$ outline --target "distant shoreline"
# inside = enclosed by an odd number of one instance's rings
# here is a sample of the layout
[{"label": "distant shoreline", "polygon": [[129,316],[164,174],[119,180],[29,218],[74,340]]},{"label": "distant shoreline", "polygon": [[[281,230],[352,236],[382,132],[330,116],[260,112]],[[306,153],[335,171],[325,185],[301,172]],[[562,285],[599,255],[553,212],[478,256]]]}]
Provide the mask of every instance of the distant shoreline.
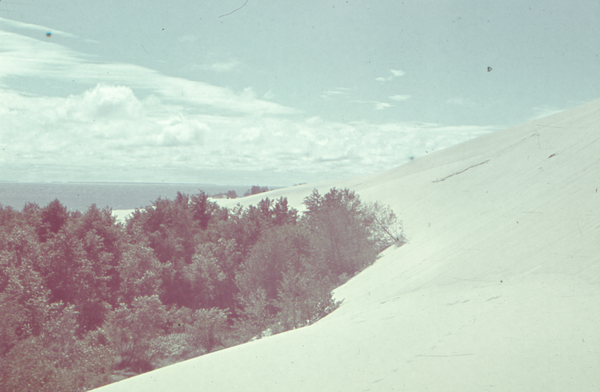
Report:
[{"label": "distant shoreline", "polygon": [[[228,184],[206,183],[189,183],[167,182],[136,182],[104,181],[48,181],[44,182],[38,181],[34,182],[13,180],[0,180],[0,184],[31,184],[50,185],[55,184],[59,185],[66,184],[88,184],[111,185],[170,185],[168,186],[177,185],[187,186],[196,185],[218,187],[245,187],[249,188],[253,185],[234,185]],[[271,185],[265,185],[270,189],[277,189],[287,187],[292,185],[279,185],[275,186]]]},{"label": "distant shoreline", "polygon": [[[36,203],[42,208],[56,198],[71,211],[77,211],[85,212],[93,203],[100,208],[108,207],[114,210],[130,210],[150,205],[159,198],[175,199],[177,192],[192,195],[204,190],[209,196],[225,194],[229,191],[235,191],[238,197],[242,197],[252,186],[196,184],[184,183],[135,183],[113,182],[49,182],[41,183],[19,182],[0,182],[0,205],[21,211],[26,203]],[[269,189],[276,189],[279,187],[269,187]]]}]

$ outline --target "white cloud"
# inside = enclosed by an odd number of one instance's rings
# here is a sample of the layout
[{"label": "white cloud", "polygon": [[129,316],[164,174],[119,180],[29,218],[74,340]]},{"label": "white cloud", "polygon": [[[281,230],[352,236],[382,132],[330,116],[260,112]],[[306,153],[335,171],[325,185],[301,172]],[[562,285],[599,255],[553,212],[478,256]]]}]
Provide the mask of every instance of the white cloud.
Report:
[{"label": "white cloud", "polygon": [[162,99],[181,103],[198,108],[205,106],[234,112],[260,114],[296,114],[296,110],[271,102],[254,98],[250,99],[244,95],[240,96],[229,89],[208,84],[164,75],[156,71],[136,65],[115,63],[111,64],[100,64],[92,63],[89,58],[56,43],[40,41],[9,32],[0,31],[0,86],[8,87],[7,80],[17,78],[40,78],[65,82],[76,81],[81,84],[91,86],[99,83],[125,85],[134,90],[141,90],[157,95]]},{"label": "white cloud", "polygon": [[133,92],[130,88],[122,86],[110,86],[99,84],[93,89],[85,92],[80,102],[81,107],[79,109],[81,115],[93,118],[125,118],[136,119],[142,117],[142,104],[135,96]]},{"label": "white cloud", "polygon": [[180,115],[178,117],[169,119],[163,122],[160,122],[163,127],[161,132],[156,137],[158,144],[162,146],[174,146],[183,145],[189,147],[203,142],[205,132],[211,132],[210,128],[205,124],[196,120],[186,118]]},{"label": "white cloud", "polygon": [[390,104],[385,102],[376,102],[375,105],[375,110],[381,110],[386,109],[394,106]]},{"label": "white cloud", "polygon": [[[140,100],[131,89],[122,86],[98,85],[90,90],[64,98],[25,95],[0,89],[0,101],[4,103],[0,118],[0,171],[5,177],[13,175],[25,181],[30,173],[43,174],[45,179],[64,179],[67,172],[73,180],[94,180],[103,176],[117,180],[151,181],[159,176],[174,181],[198,181],[198,172],[227,175],[222,181],[233,181],[237,176],[248,181],[247,173],[269,173],[290,183],[316,179],[356,175],[388,169],[407,161],[410,156],[419,156],[492,131],[485,127],[442,127],[432,124],[393,123],[383,124],[330,122],[318,117],[288,118],[277,116],[244,114],[230,117],[205,114],[185,113],[182,108],[155,97]],[[220,178],[211,178],[214,183]]]},{"label": "white cloud", "polygon": [[314,117],[307,118],[305,121],[306,124],[313,125],[313,126],[320,123],[322,123],[325,121],[319,116],[312,116]]},{"label": "white cloud", "polygon": [[408,99],[412,97],[409,95],[395,95],[388,97],[392,100],[399,101],[409,100]]},{"label": "white cloud", "polygon": [[321,97],[327,99],[331,99],[335,97],[339,97],[348,94],[348,93],[351,89],[343,87],[336,87],[336,88],[329,90],[324,91],[321,93]]},{"label": "white cloud", "polygon": [[73,38],[77,38],[77,36],[57,29],[53,29],[48,27],[26,23],[3,18],[0,17],[0,26],[8,27],[14,29],[29,31],[33,31],[40,34],[40,38],[46,38],[46,33],[50,32],[53,35],[59,35],[63,37]]},{"label": "white cloud", "polygon": [[379,77],[375,78],[376,81],[383,82],[390,81],[395,78],[400,77],[405,75],[405,72],[401,70],[397,70],[391,69],[390,72],[392,74],[386,77]]},{"label": "white cloud", "polygon": [[373,105],[374,110],[383,110],[395,106],[391,104],[386,102],[373,101],[367,100],[353,100],[352,102],[358,103],[365,104]]},{"label": "white cloud", "polygon": [[223,62],[215,62],[211,64],[208,68],[209,69],[216,72],[225,72],[233,70],[241,64],[239,61],[234,59],[235,60],[231,60]]},{"label": "white cloud", "polygon": [[256,94],[253,89],[252,87],[245,87],[240,94],[240,97],[247,100],[253,100],[256,98]]},{"label": "white cloud", "polygon": [[474,102],[468,99],[461,97],[455,97],[447,100],[446,103],[451,105],[467,107],[472,107],[476,106]]}]

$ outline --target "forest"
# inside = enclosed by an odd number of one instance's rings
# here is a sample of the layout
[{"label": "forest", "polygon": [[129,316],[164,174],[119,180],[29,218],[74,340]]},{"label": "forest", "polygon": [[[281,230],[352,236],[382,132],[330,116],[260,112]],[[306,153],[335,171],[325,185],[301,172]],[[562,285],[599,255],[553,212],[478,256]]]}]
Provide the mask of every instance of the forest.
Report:
[{"label": "forest", "polygon": [[376,203],[364,203],[354,191],[333,188],[323,196],[315,190],[305,198],[303,213],[290,207],[286,199],[263,199],[256,206],[221,208],[204,193],[189,195],[178,193],[173,200],[160,198],[145,208],[137,209],[125,223],[118,223],[109,208],[89,207],[86,212],[70,211],[56,199],[43,207],[28,202],[21,211],[0,205],[0,391],[86,391],[114,381],[246,342],[312,324],[340,306],[332,297],[331,291],[374,262],[380,252],[390,246],[404,244],[404,239],[399,221],[389,207]]}]

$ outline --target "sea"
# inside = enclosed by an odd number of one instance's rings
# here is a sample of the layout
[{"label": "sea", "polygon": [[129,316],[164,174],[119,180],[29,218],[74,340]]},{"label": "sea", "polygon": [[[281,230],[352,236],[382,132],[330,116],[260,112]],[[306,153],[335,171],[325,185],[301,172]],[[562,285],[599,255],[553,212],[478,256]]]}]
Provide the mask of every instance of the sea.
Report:
[{"label": "sea", "polygon": [[235,191],[240,198],[251,186],[235,186],[208,184],[176,184],[154,183],[77,183],[73,182],[63,183],[22,183],[0,182],[0,205],[21,211],[26,203],[36,203],[42,208],[55,199],[59,200],[70,211],[78,211],[85,212],[93,203],[99,208],[109,207],[113,210],[125,210],[145,207],[153,204],[156,199],[161,198],[175,199],[178,191],[187,195],[196,194],[201,190],[210,196],[225,193],[231,190]]}]

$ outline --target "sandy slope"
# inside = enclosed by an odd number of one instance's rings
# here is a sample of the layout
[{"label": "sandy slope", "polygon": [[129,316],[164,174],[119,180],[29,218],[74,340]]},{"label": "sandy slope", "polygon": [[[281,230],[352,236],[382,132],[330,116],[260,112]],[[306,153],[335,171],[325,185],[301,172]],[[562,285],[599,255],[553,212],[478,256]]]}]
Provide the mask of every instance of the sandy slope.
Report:
[{"label": "sandy slope", "polygon": [[[323,194],[332,186],[353,188],[366,200],[378,200],[391,205],[403,221],[409,243],[400,248],[389,249],[378,262],[340,288],[334,294],[345,302],[336,312],[312,326],[211,354],[100,388],[104,391],[401,391],[600,391],[600,168],[600,100],[587,105],[486,136],[425,157],[384,173],[325,184],[301,186],[270,192],[269,197],[284,195],[297,207],[315,185]],[[264,194],[243,201],[257,201]]]}]

